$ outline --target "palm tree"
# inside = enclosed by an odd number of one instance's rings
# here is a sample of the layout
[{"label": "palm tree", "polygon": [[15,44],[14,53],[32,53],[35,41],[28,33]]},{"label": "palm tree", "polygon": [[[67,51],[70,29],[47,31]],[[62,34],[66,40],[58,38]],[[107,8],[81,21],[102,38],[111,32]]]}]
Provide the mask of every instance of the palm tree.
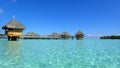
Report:
[{"label": "palm tree", "polygon": [[77,40],[85,38],[84,37],[84,36],[83,32],[79,31],[76,33],[75,32],[75,36]]},{"label": "palm tree", "polygon": [[61,35],[61,39],[69,39],[71,37],[69,33],[67,32],[63,32]]}]

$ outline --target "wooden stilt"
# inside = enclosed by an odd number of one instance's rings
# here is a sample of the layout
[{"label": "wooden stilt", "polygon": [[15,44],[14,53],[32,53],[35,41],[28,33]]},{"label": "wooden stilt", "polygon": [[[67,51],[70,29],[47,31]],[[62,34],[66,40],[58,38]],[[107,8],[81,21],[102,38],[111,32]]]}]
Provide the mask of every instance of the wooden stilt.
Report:
[{"label": "wooden stilt", "polygon": [[8,36],[8,41],[10,41],[10,36]]},{"label": "wooden stilt", "polygon": [[8,36],[8,41],[17,41],[17,37],[15,36],[11,36],[13,37]]}]

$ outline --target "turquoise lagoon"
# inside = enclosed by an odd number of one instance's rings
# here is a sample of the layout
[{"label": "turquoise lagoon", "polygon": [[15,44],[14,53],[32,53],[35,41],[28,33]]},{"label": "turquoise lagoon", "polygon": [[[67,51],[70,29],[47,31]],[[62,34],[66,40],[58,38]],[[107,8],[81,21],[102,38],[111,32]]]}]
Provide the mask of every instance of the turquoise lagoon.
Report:
[{"label": "turquoise lagoon", "polygon": [[84,40],[24,40],[14,41],[0,40],[0,68],[120,68],[120,40],[105,40],[93,39],[95,40],[90,39],[86,39]]}]

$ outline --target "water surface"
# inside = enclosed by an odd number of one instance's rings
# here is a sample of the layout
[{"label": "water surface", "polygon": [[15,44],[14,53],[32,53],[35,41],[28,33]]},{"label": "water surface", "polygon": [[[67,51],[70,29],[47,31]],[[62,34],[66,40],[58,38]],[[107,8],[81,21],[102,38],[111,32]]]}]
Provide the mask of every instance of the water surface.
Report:
[{"label": "water surface", "polygon": [[24,40],[14,41],[0,40],[0,68],[119,68],[120,66],[120,40],[100,40],[94,39],[96,40]]}]

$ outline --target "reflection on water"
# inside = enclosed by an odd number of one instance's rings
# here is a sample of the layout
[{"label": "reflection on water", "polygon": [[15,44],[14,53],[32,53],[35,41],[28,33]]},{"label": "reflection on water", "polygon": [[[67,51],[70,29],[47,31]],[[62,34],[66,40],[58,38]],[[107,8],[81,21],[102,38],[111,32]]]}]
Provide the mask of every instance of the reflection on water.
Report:
[{"label": "reflection on water", "polygon": [[22,55],[21,50],[22,52],[22,46],[20,41],[8,41],[5,46],[6,46],[6,52],[5,50],[6,56],[13,57],[17,57]]},{"label": "reflection on water", "polygon": [[8,41],[3,45],[4,49],[4,52],[3,50],[4,56],[3,57],[4,61],[2,61],[2,65],[0,65],[2,68],[6,67],[13,68],[13,66],[16,67],[17,65],[17,68],[21,67],[18,65],[20,64],[21,66],[22,58],[22,45],[20,41]]}]

